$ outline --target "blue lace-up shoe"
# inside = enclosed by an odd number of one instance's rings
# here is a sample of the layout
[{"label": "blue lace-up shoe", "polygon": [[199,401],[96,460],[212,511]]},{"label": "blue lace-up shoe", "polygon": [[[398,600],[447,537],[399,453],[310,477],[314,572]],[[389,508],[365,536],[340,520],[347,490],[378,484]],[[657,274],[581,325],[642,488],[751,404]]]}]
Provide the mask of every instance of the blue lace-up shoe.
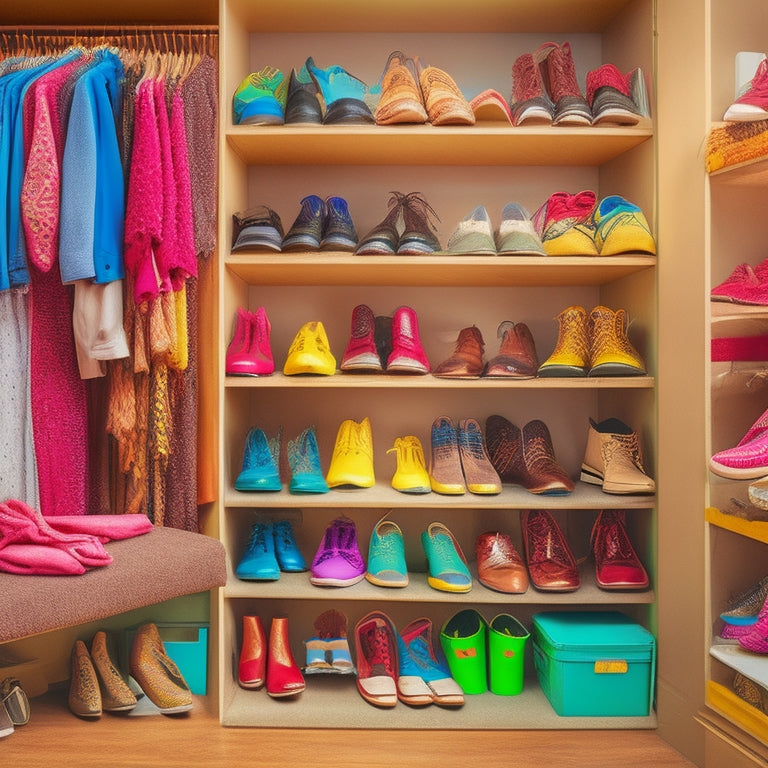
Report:
[{"label": "blue lace-up shoe", "polygon": [[372,112],[364,100],[366,95],[367,87],[364,82],[350,74],[339,65],[333,65],[325,69],[318,68],[310,56],[305,63],[307,71],[317,87],[325,106],[325,112],[323,118],[323,124],[373,124],[375,120]]},{"label": "blue lace-up shoe", "polygon": [[330,197],[325,200],[327,214],[325,219],[320,247],[323,250],[333,250],[354,252],[358,242],[358,236],[351,217],[346,200],[340,197]]},{"label": "blue lace-up shoe", "polygon": [[421,534],[422,544],[428,560],[428,583],[433,589],[449,592],[469,592],[472,586],[472,578],[462,551],[453,535],[445,525],[439,522],[434,522]]},{"label": "blue lace-up shoe", "polygon": [[275,553],[274,537],[271,525],[267,523],[256,523],[251,527],[250,537],[244,553],[236,569],[236,577],[245,580],[263,580],[267,581],[280,579],[280,568]]},{"label": "blue lace-up shoe", "polygon": [[371,535],[369,546],[368,568],[365,577],[372,584],[384,587],[406,587],[409,581],[405,557],[404,541],[400,527],[392,521],[386,520],[386,516],[376,524]]},{"label": "blue lace-up shoe", "polygon": [[307,570],[307,566],[304,558],[296,543],[290,522],[285,519],[275,523],[273,527],[274,547],[276,557],[281,571],[286,572],[302,572]]},{"label": "blue lace-up shoe", "polygon": [[282,488],[279,474],[278,465],[280,434],[270,442],[262,429],[252,428],[248,433],[246,438],[242,469],[235,482],[234,486],[237,491],[278,491]]},{"label": "blue lace-up shoe", "polygon": [[304,430],[295,440],[289,440],[287,449],[288,459],[292,474],[292,478],[289,485],[289,491],[296,494],[305,493],[325,493],[329,492],[329,487],[323,475],[314,427],[310,426]]},{"label": "blue lace-up shoe", "polygon": [[326,216],[326,207],[324,201],[316,195],[309,195],[301,200],[301,208],[298,215],[282,243],[282,251],[289,251],[305,250],[310,251],[319,250],[323,233]]}]

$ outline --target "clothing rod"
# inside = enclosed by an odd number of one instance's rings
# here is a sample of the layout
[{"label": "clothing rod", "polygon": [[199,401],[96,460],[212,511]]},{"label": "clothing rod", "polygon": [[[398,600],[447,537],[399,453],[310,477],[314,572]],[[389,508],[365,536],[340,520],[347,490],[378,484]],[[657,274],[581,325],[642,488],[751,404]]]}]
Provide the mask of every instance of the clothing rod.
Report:
[{"label": "clothing rod", "polygon": [[71,35],[75,33],[87,36],[131,34],[139,33],[144,34],[150,34],[156,32],[195,33],[218,34],[219,28],[215,25],[186,25],[180,24],[158,25],[137,25],[123,24],[98,26],[78,25],[65,26],[59,25],[37,25],[33,27],[17,26],[0,26],[0,33],[11,34],[24,34],[32,36],[41,35]]}]

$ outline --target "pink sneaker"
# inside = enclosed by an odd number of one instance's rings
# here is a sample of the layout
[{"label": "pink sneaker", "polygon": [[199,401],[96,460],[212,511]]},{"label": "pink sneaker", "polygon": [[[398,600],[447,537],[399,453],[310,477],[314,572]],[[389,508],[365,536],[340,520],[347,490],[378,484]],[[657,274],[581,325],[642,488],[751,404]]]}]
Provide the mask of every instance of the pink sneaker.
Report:
[{"label": "pink sneaker", "polygon": [[[754,479],[762,477],[768,474],[768,410],[766,410],[751,427],[739,443],[735,447],[721,451],[713,455],[710,461],[710,468],[712,472],[722,477],[733,479]],[[765,624],[768,626],[768,617]]]},{"label": "pink sneaker", "polygon": [[764,273],[767,265],[763,262],[755,268],[748,264],[740,264],[736,267],[725,281],[711,289],[711,300],[750,305],[768,305],[768,283],[765,279]]},{"label": "pink sneaker", "polygon": [[747,90],[732,103],[724,114],[724,120],[732,122],[751,121],[762,120],[768,118],[768,59],[763,59],[758,66],[754,76]]},{"label": "pink sneaker", "polygon": [[344,371],[382,371],[382,364],[375,343],[375,320],[373,312],[367,305],[361,304],[354,308],[351,321],[351,337],[343,355],[340,368]]},{"label": "pink sneaker", "polygon": [[411,308],[406,306],[401,306],[395,311],[392,321],[392,350],[387,359],[387,371],[417,374],[427,374],[430,369],[430,365],[422,347],[419,334],[418,321],[415,311]]},{"label": "pink sneaker", "polygon": [[750,631],[743,635],[738,637],[738,643],[744,648],[755,653],[768,654],[768,599],[763,605],[759,613],[756,623],[749,627]]}]

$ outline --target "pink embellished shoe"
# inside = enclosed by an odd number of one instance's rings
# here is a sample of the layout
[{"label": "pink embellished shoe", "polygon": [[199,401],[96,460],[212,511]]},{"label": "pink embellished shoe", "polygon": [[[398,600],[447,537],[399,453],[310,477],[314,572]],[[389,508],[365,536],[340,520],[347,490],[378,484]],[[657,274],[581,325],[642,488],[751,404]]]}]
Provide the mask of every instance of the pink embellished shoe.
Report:
[{"label": "pink embellished shoe", "polygon": [[735,447],[724,450],[714,454],[710,460],[710,468],[713,473],[726,478],[735,479],[756,479],[768,475],[768,409],[755,422],[742,439]]},{"label": "pink embellished shoe", "polygon": [[763,605],[758,615],[757,621],[749,627],[750,631],[742,635],[737,638],[739,645],[748,650],[757,653],[764,654],[768,654],[768,600],[766,600]]},{"label": "pink embellished shoe", "polygon": [[401,306],[395,311],[392,321],[392,349],[387,360],[386,372],[397,372],[417,374],[427,374],[430,369],[430,365],[422,347],[419,334],[418,321],[416,313],[411,307]]}]

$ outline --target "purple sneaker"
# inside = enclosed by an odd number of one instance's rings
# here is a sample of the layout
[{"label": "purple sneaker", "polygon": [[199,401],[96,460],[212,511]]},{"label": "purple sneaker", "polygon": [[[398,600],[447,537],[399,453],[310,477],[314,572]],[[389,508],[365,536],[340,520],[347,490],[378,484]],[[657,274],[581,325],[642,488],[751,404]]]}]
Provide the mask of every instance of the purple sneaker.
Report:
[{"label": "purple sneaker", "polygon": [[346,517],[339,517],[329,524],[311,565],[310,583],[320,586],[334,586],[339,587],[350,586],[364,579],[366,567],[358,547],[355,522]]}]

